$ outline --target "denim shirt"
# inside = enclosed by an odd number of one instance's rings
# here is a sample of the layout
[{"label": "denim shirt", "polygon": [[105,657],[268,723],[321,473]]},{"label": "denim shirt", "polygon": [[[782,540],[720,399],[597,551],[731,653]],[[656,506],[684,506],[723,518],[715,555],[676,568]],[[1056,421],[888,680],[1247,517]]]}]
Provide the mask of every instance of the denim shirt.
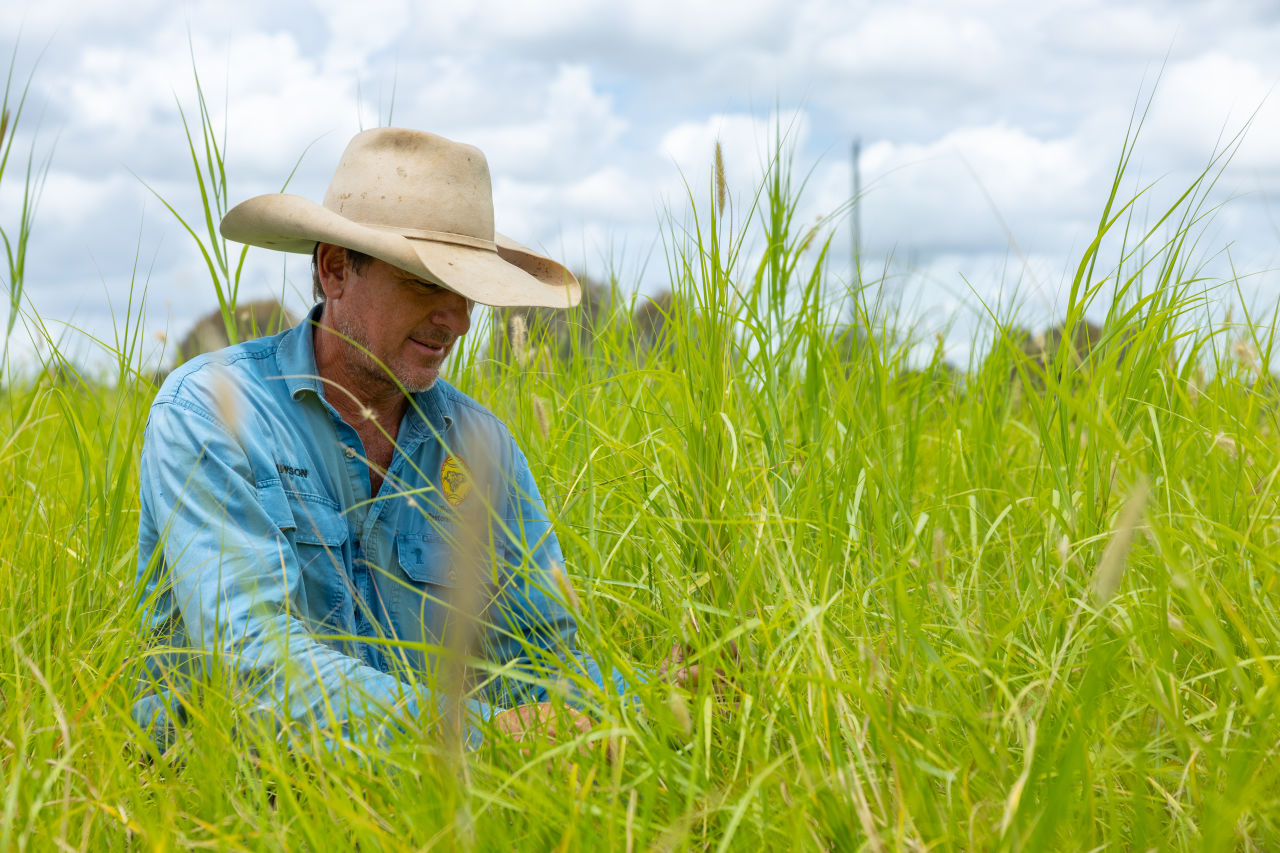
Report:
[{"label": "denim shirt", "polygon": [[[362,441],[327,400],[314,358],[312,322],[201,357],[174,371],[163,384],[150,412],[142,454],[138,580],[142,628],[153,639],[133,716],[161,742],[203,682],[221,675],[258,711],[278,718],[338,727],[347,737],[398,729],[408,720],[443,711],[442,661],[459,659],[445,650],[462,606],[480,615],[477,641],[470,646],[489,664],[470,668],[472,689],[463,706],[472,718],[488,719],[499,706],[544,701],[567,688],[571,694],[604,683],[598,664],[575,648],[576,623],[566,604],[561,551],[523,454],[496,416],[443,381],[415,396],[397,431],[394,457],[377,495],[372,495]],[[611,687],[621,693],[626,686],[615,670]]]}]

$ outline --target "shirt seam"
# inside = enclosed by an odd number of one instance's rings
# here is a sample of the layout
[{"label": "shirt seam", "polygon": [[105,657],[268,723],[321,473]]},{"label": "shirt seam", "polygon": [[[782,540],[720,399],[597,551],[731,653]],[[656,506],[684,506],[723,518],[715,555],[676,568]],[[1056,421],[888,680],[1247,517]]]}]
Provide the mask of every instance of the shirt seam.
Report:
[{"label": "shirt seam", "polygon": [[174,406],[199,417],[215,428],[224,436],[238,443],[238,437],[233,433],[210,411],[188,400],[176,397],[166,400],[156,400],[153,407],[166,406]]}]

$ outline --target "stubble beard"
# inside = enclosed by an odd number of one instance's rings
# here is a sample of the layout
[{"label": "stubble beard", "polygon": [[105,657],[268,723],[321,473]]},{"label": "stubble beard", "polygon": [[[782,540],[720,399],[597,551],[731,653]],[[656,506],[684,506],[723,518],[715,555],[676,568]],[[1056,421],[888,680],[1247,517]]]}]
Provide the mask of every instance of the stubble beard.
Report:
[{"label": "stubble beard", "polygon": [[[372,356],[372,343],[361,329],[347,321],[335,323],[335,331],[347,340],[349,352],[348,365],[352,373],[365,379],[367,388],[397,388],[397,381],[407,394],[423,393],[433,387],[438,377],[438,365],[436,374],[429,379],[413,381],[408,377],[396,374],[393,365],[383,365]],[[358,394],[362,389],[350,389]]]}]

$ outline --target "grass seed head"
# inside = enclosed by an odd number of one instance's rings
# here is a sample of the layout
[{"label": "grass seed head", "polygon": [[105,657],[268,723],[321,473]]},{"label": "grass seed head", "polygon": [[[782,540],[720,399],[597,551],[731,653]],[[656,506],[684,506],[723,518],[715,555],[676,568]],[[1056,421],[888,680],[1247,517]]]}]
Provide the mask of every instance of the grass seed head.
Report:
[{"label": "grass seed head", "polygon": [[669,695],[668,704],[673,716],[686,736],[692,732],[692,721],[687,702],[683,696],[677,690],[672,690]]},{"label": "grass seed head", "polygon": [[512,352],[517,365],[522,369],[528,364],[529,356],[526,324],[523,314],[512,314],[509,321]]},{"label": "grass seed head", "polygon": [[549,438],[549,426],[544,401],[539,396],[533,396],[533,407],[535,416],[539,430],[544,441]]},{"label": "grass seed head", "polygon": [[240,405],[236,388],[233,382],[224,370],[219,370],[213,384],[213,391],[215,402],[220,418],[232,434],[238,434],[241,420]]},{"label": "grass seed head", "polygon": [[1093,591],[1095,600],[1100,604],[1104,604],[1113,598],[1119,586],[1136,530],[1141,522],[1150,490],[1144,477],[1138,483],[1120,511],[1115,528],[1099,562],[1094,579]]},{"label": "grass seed head", "polygon": [[580,601],[561,565],[557,562],[553,562],[551,572],[565,602],[571,611],[577,613],[580,609]]},{"label": "grass seed head", "polygon": [[800,244],[799,252],[803,254],[809,249],[815,238],[818,234],[820,229],[820,224],[816,224],[808,230]]},{"label": "grass seed head", "polygon": [[932,551],[932,555],[936,570],[941,574],[943,568],[943,564],[949,556],[949,550],[947,547],[947,539],[945,531],[940,528],[936,528],[933,535]]},{"label": "grass seed head", "polygon": [[717,139],[714,150],[714,174],[716,201],[716,210],[719,216],[723,217],[727,198],[727,184],[721,143]]},{"label": "grass seed head", "polygon": [[1255,373],[1260,371],[1260,362],[1257,349],[1249,340],[1240,340],[1235,343],[1233,347],[1233,354],[1246,368]]}]

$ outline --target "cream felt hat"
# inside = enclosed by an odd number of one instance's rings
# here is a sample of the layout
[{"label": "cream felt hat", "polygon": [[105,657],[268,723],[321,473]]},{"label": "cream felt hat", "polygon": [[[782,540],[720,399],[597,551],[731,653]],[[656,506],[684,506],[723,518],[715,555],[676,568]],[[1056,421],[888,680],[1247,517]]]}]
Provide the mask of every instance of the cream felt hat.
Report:
[{"label": "cream felt hat", "polygon": [[224,216],[219,230],[229,240],[281,251],[310,254],[319,241],[363,252],[485,305],[569,308],[580,302],[580,284],[564,266],[494,231],[491,183],[486,159],[479,149],[426,132],[382,127],[357,134],[347,146],[321,204],[285,193],[256,196],[237,205]]}]

